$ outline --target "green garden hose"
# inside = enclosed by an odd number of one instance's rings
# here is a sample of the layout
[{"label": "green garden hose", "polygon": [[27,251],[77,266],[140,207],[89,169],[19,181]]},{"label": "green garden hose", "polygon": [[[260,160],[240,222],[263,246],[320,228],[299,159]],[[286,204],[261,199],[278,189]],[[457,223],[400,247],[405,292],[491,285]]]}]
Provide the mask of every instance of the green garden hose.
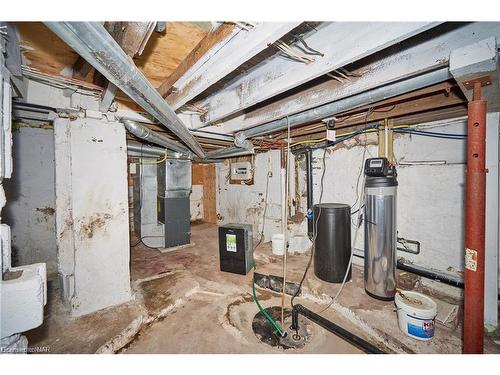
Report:
[{"label": "green garden hose", "polygon": [[[252,279],[253,297],[253,298],[259,309],[264,315],[266,318],[273,326],[277,331],[281,337],[285,337],[285,334],[280,327],[272,317],[264,310],[260,304],[256,295],[255,282],[255,272]],[[256,268],[255,263],[254,261],[254,269]]]}]

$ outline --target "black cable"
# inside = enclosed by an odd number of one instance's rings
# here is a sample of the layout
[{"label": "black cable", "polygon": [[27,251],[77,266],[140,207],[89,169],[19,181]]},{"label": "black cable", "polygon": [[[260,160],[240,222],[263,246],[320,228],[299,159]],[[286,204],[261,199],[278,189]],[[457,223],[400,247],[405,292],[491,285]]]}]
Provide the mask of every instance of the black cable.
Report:
[{"label": "black cable", "polygon": [[[351,206],[351,210],[358,202],[360,194],[359,193],[359,183],[363,170],[367,148],[367,136],[365,132],[365,142],[363,147],[364,147],[362,159],[362,163],[360,169],[357,179],[356,186],[356,198],[355,202]],[[366,125],[370,111],[369,113],[368,111],[365,117],[365,127],[366,129]]]},{"label": "black cable", "polygon": [[156,247],[152,247],[147,245],[143,242],[143,239],[148,238],[162,238],[165,236],[155,236],[149,235],[151,236],[141,236],[141,237],[138,242],[137,242],[133,245],[131,245],[131,247],[135,247],[141,243],[146,247],[152,249],[156,250],[160,249]]},{"label": "black cable", "polygon": [[[321,211],[320,206],[318,210],[318,215],[315,221],[313,236],[312,242],[311,253],[305,270],[296,292],[291,299],[291,304],[292,310],[294,306],[293,302],[296,296],[300,293],[301,289],[313,260],[315,249],[315,243],[317,232],[317,225],[320,217]],[[320,193],[319,204],[321,203],[323,194],[323,186],[324,178],[326,170],[326,153],[327,149],[325,147],[323,154],[323,168],[321,180],[320,185]]]}]

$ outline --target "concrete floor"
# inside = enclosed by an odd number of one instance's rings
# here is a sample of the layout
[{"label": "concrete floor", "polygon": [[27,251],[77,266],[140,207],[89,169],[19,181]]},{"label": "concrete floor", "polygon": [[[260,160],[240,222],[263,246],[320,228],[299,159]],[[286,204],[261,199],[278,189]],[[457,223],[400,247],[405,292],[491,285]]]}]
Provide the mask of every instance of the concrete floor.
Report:
[{"label": "concrete floor", "polygon": [[[311,323],[311,338],[303,348],[283,350],[260,342],[251,329],[252,320],[258,310],[251,296],[252,273],[242,276],[219,271],[217,226],[202,224],[192,227],[192,247],[164,253],[139,245],[131,250],[131,271],[134,299],[128,303],[103,310],[78,318],[71,318],[65,312],[60,301],[57,288],[51,285],[44,325],[26,333],[31,346],[48,346],[50,353],[300,353],[362,353],[359,349]],[[405,335],[399,330],[393,302],[381,302],[367,296],[363,287],[362,270],[354,265],[351,281],[347,283],[338,300],[322,314],[327,318],[389,352],[404,353],[461,353],[461,326],[449,328],[437,325],[435,336],[430,342],[420,342]],[[315,311],[320,311],[332,301],[330,296],[336,293],[338,285],[325,283],[316,278],[311,270],[304,286],[303,296],[295,300]],[[419,290],[439,300],[460,304],[460,294],[453,288],[424,280],[407,273],[400,273],[399,285],[407,289]],[[281,258],[272,255],[269,244],[263,244],[255,254],[258,273],[281,275],[282,269]],[[309,255],[290,255],[288,265],[288,280],[299,282]],[[281,305],[281,296],[268,290],[258,289],[257,294],[264,307]],[[494,343],[495,336],[486,341],[486,352],[500,353],[500,346]],[[291,305],[288,296],[285,305]]]}]

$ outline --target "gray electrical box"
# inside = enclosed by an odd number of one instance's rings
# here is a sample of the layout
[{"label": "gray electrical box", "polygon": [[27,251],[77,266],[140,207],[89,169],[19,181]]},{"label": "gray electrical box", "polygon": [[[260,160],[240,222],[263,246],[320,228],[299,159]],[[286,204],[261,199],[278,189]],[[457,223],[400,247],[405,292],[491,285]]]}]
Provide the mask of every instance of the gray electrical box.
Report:
[{"label": "gray electrical box", "polygon": [[253,263],[253,245],[252,224],[227,224],[219,227],[219,242],[220,270],[222,271],[245,275],[251,270]]}]

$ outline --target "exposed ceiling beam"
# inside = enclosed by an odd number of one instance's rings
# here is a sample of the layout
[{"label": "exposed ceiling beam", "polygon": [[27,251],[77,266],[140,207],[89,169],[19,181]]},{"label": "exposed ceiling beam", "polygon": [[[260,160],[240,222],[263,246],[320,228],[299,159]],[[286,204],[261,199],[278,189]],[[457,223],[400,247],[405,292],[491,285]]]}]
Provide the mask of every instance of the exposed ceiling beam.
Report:
[{"label": "exposed ceiling beam", "polygon": [[[453,90],[446,94],[443,88],[440,92],[436,92],[398,103],[396,105],[390,104],[380,106],[378,102],[376,111],[370,112],[368,116],[365,115],[368,108],[359,111],[359,116],[347,117],[336,125],[337,129],[348,128],[368,122],[380,121],[386,118],[398,118],[404,116],[431,111],[438,109],[452,107],[461,105],[466,108],[465,100],[456,86]],[[326,127],[322,124],[316,124],[312,127],[306,127],[294,129],[291,133],[294,142],[316,137],[319,133],[324,134]],[[286,139],[286,133],[284,132],[278,136],[272,138],[276,139]]]},{"label": "exposed ceiling beam", "polygon": [[205,152],[199,143],[185,126],[172,109],[135,65],[132,60],[121,48],[99,22],[46,22],[47,27],[57,35],[105,76],[108,80],[114,84],[177,136],[194,152],[201,158],[205,157]]},{"label": "exposed ceiling beam", "polygon": [[235,136],[235,142],[242,143],[245,139],[285,129],[288,127],[294,127],[331,117],[349,110],[365,106],[412,91],[449,80],[451,77],[447,67],[443,68],[415,76],[407,79],[401,82],[395,82],[382,86],[342,99],[308,110],[252,128],[239,132]]},{"label": "exposed ceiling beam", "polygon": [[290,22],[288,23],[258,23],[253,27],[248,30],[241,29],[237,29],[227,38],[218,43],[211,49],[188,70],[175,84],[176,90],[166,97],[166,101],[176,110],[186,103],[194,98],[212,85],[226,76],[247,61],[268,47],[269,44],[274,42],[289,32],[300,24],[300,22]]},{"label": "exposed ceiling beam", "polygon": [[[448,65],[449,58],[451,51],[464,45],[478,41],[493,35],[500,37],[500,25],[496,23],[451,24],[439,35],[427,39],[418,44],[407,47],[400,51],[389,55],[359,69],[358,71],[363,73],[361,77],[353,79],[349,82],[342,84],[332,79],[295,94],[261,107],[253,111],[234,117],[215,126],[207,126],[204,130],[231,134],[238,131],[247,129],[332,102],[332,99],[340,100],[373,88],[404,80],[421,73]],[[190,116],[191,128],[201,128],[202,123],[196,121],[196,116]],[[185,122],[189,119],[186,115]]]},{"label": "exposed ceiling beam", "polygon": [[[155,27],[156,22],[106,22],[105,27],[106,29],[127,55],[132,58],[137,54],[141,55]],[[104,90],[99,108],[102,113],[108,112],[117,92],[117,87],[112,83],[108,81]]]},{"label": "exposed ceiling beam", "polygon": [[407,22],[386,24],[377,22],[361,23],[334,22],[320,25],[317,31],[308,35],[303,38],[307,45],[322,53],[324,56],[309,56],[315,60],[309,63],[299,62],[276,55],[250,72],[241,76],[227,87],[196,104],[209,111],[205,116],[205,123],[213,123],[256,104],[287,91],[320,76],[370,55],[429,29],[439,24],[438,22]]},{"label": "exposed ceiling beam", "polygon": [[227,23],[223,23],[216,28],[208,32],[208,34],[202,39],[169,76],[158,88],[158,92],[164,97],[170,94],[175,88],[175,83],[191,68],[211,50],[218,45],[224,45],[233,35],[239,31],[237,27],[232,24]]},{"label": "exposed ceiling beam", "polygon": [[[148,40],[155,28],[156,22],[117,22],[112,21],[103,23],[106,29],[128,55],[132,57],[137,54],[141,54]],[[73,66],[72,72],[72,77],[77,79],[84,80],[93,68],[86,60],[79,56]]]},{"label": "exposed ceiling beam", "polygon": [[78,79],[80,80],[84,80],[93,68],[92,65],[91,65],[80,56],[78,56],[78,57],[74,64],[73,63],[72,72],[72,78]]}]

